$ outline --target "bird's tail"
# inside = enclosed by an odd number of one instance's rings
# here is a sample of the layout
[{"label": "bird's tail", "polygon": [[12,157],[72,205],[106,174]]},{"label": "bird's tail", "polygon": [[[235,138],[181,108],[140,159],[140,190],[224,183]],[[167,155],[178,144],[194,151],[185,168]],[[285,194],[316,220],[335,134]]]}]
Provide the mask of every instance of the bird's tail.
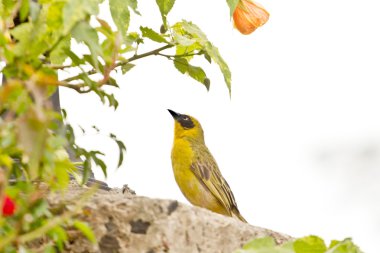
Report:
[{"label": "bird's tail", "polygon": [[245,218],[242,216],[237,208],[233,209],[235,210],[232,210],[233,217],[235,217],[242,221],[246,223],[248,223],[246,219],[245,221]]}]

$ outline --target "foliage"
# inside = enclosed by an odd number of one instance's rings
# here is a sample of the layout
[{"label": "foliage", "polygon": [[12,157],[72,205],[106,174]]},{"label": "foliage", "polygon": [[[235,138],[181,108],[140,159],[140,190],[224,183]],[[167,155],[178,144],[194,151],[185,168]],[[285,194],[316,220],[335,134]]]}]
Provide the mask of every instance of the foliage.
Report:
[{"label": "foliage", "polygon": [[320,238],[316,236],[308,236],[306,237],[300,238],[282,245],[277,245],[272,237],[268,237],[258,238],[251,241],[244,245],[242,249],[235,251],[235,253],[362,253],[358,246],[355,245],[350,238],[345,239],[341,241],[334,240],[330,242],[330,246],[326,246],[325,242]]},{"label": "foliage", "polygon": [[[172,62],[175,69],[201,83],[209,90],[210,80],[202,67],[193,65],[192,61],[196,56],[218,65],[224,77],[229,92],[231,92],[231,74],[228,66],[221,56],[218,49],[210,42],[198,26],[189,21],[179,21],[170,26],[168,20],[168,16],[176,0],[155,0],[163,22],[160,32],[141,24],[139,31],[129,31],[130,20],[136,15],[140,15],[137,0],[108,0],[112,21],[103,20],[98,17],[99,7],[105,5],[102,0],[42,0],[38,1],[20,0],[2,0],[0,4],[0,50],[1,72],[6,78],[6,83],[0,86],[0,207],[6,201],[7,211],[0,215],[0,252],[30,252],[36,240],[45,242],[38,251],[53,252],[62,250],[68,238],[67,228],[75,228],[82,232],[89,240],[95,243],[96,239],[87,224],[79,220],[82,209],[91,192],[78,197],[75,205],[62,204],[54,208],[47,200],[50,194],[64,194],[69,184],[70,178],[75,178],[82,183],[86,183],[94,165],[99,166],[106,177],[107,167],[101,151],[84,149],[76,143],[73,127],[66,121],[66,111],[55,112],[49,98],[61,87],[72,89],[80,93],[95,93],[102,103],[117,109],[118,102],[113,93],[119,85],[113,77],[116,71],[125,74],[133,68],[139,59],[152,56],[159,56]],[[118,168],[122,165],[126,148],[123,142],[113,134],[108,134],[110,140],[114,141],[119,151]],[[142,52],[145,40],[156,44],[156,49]],[[64,79],[59,77],[59,71],[64,71],[73,75]]]}]

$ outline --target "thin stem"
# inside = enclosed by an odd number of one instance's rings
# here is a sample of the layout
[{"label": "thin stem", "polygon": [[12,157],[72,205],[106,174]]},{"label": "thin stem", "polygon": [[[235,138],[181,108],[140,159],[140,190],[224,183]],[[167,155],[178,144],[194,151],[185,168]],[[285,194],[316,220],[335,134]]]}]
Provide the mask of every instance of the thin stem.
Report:
[{"label": "thin stem", "polygon": [[[123,66],[133,61],[152,55],[159,55],[159,52],[172,47],[175,45],[168,44],[164,46],[148,52],[141,54],[137,54],[124,61],[118,62],[120,63],[115,64],[114,68],[118,67]],[[79,74],[75,76],[64,79],[62,82],[69,82],[78,79],[81,75],[85,74],[90,75],[97,73],[98,72],[94,69],[91,70],[80,74]]]},{"label": "thin stem", "polygon": [[180,58],[192,56],[204,54],[202,53],[204,52],[200,51],[196,53],[187,53],[179,55],[169,55],[160,53],[156,54],[167,58]]}]

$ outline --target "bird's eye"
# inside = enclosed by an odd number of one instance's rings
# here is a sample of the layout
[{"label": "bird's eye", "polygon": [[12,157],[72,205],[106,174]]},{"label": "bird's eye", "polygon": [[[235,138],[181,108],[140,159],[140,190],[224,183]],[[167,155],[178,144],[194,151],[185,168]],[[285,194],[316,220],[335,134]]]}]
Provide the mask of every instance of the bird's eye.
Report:
[{"label": "bird's eye", "polygon": [[183,119],[183,120],[188,121],[189,119],[189,117],[188,116],[184,116]]}]

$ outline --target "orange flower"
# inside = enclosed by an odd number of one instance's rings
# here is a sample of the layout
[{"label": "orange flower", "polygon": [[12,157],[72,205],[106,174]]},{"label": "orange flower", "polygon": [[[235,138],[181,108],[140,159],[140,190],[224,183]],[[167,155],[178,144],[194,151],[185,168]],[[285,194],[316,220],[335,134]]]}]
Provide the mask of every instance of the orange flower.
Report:
[{"label": "orange flower", "polygon": [[251,33],[261,26],[265,24],[269,18],[269,13],[260,5],[249,0],[240,0],[233,14],[234,25],[241,33],[246,35]]}]

